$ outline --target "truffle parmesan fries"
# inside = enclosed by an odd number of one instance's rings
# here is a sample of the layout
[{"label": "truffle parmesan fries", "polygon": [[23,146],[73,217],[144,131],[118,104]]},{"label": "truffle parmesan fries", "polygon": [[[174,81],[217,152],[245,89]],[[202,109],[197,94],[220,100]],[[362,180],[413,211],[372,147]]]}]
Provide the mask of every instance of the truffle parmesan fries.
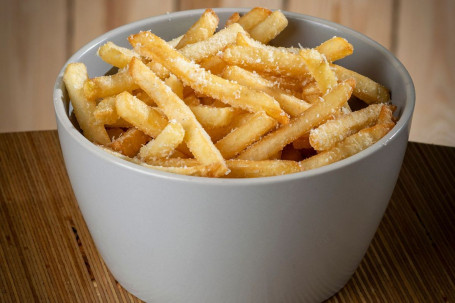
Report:
[{"label": "truffle parmesan fries", "polygon": [[[390,96],[388,89],[366,77],[334,63],[353,53],[353,46],[343,38],[334,37],[313,48],[288,48],[271,46],[267,44],[286,28],[288,21],[282,12],[258,7],[243,15],[233,14],[224,25],[219,26],[219,18],[212,9],[207,9],[184,35],[167,42],[149,31],[142,31],[127,37],[132,49],[120,47],[109,41],[98,49],[99,58],[119,69],[115,74],[88,78],[86,66],[80,62],[67,65],[63,78],[76,118],[84,136],[101,148],[121,158],[146,167],[179,174],[210,177],[262,177],[295,173],[323,166],[344,159],[372,145],[390,131],[395,124],[394,106],[389,104]],[[357,104],[354,112],[351,107],[354,100]]]}]

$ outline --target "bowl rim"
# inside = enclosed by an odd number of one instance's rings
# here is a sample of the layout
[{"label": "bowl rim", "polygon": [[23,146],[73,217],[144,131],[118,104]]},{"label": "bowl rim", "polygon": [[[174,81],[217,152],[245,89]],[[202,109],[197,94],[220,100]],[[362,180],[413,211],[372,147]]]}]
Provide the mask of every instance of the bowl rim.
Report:
[{"label": "bowl rim", "polygon": [[[404,80],[405,84],[404,90],[407,97],[400,118],[394,128],[376,143],[364,150],[347,158],[325,166],[297,173],[266,177],[244,178],[217,178],[190,176],[167,172],[149,168],[127,161],[105,151],[85,138],[74,126],[69,119],[62,101],[64,88],[63,79],[64,70],[69,63],[75,62],[87,52],[111,36],[122,32],[126,32],[136,27],[145,27],[151,23],[189,16],[202,14],[205,9],[194,9],[168,13],[150,17],[120,26],[105,33],[90,41],[74,53],[64,64],[57,77],[53,90],[53,99],[55,114],[60,126],[66,131],[71,138],[89,152],[100,159],[144,175],[152,177],[172,180],[177,182],[196,183],[200,184],[248,186],[255,184],[265,184],[286,182],[326,174],[343,168],[368,157],[377,152],[384,146],[395,140],[399,132],[406,131],[407,126],[411,121],[415,103],[415,88],[409,73],[399,59],[383,46],[362,33],[331,21],[299,13],[282,11],[286,17],[299,20],[305,20],[332,28],[338,31],[347,32],[383,53]],[[230,13],[239,12],[243,13],[248,11],[252,8],[212,8],[217,13]],[[58,133],[62,131],[59,126]]]}]

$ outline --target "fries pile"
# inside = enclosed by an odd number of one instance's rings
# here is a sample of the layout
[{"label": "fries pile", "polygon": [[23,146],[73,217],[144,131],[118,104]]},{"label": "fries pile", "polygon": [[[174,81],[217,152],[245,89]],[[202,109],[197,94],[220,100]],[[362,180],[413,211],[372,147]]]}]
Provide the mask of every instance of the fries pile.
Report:
[{"label": "fries pile", "polygon": [[[353,53],[353,46],[343,38],[334,37],[313,48],[288,48],[271,46],[267,44],[286,28],[288,21],[282,13],[258,7],[241,16],[237,13],[232,15],[221,30],[217,31],[219,19],[213,10],[207,9],[193,26],[182,36],[167,42],[149,31],[140,32],[127,38],[133,49],[124,48],[109,42],[100,47],[98,54],[101,59],[119,69],[117,73],[88,79],[86,66],[80,62],[67,65],[63,78],[79,125],[85,137],[107,151],[129,161],[151,168],[180,174],[210,177],[259,177],[288,174],[323,166],[348,157],[372,145],[384,136],[395,124],[389,91],[383,86],[364,76],[333,63]],[[352,112],[348,103],[352,95],[365,102],[364,108]]]}]

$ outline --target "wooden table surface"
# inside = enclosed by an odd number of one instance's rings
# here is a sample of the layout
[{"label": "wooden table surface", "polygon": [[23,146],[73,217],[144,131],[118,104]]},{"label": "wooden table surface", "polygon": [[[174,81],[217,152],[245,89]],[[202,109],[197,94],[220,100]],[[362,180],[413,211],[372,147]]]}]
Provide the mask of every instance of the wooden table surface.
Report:
[{"label": "wooden table surface", "polygon": [[[0,133],[0,302],[141,302],[120,286],[109,272],[97,251],[75,200],[64,166],[56,131]],[[455,186],[455,148],[413,143],[409,143],[403,166],[395,189],[386,213],[362,263],[346,286],[327,302],[455,302]]]}]

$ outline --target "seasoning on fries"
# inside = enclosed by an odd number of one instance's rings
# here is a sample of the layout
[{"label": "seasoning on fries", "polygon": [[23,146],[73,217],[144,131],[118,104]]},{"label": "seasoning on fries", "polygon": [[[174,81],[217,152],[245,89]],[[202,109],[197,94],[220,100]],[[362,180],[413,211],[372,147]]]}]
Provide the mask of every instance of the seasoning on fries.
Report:
[{"label": "seasoning on fries", "polygon": [[[193,176],[243,178],[274,176],[299,172],[323,166],[344,159],[369,147],[389,132],[395,124],[389,90],[373,80],[333,62],[353,54],[353,46],[344,38],[334,37],[313,48],[271,46],[267,44],[287,27],[288,21],[282,12],[257,7],[242,15],[237,13],[230,16],[222,29],[216,32],[220,19],[212,9],[207,9],[195,23],[181,36],[167,42],[149,31],[133,34],[128,39],[133,48],[124,48],[108,42],[99,48],[98,54],[101,59],[119,69],[117,73],[88,78],[86,67],[81,63],[72,63],[67,66],[63,78],[78,122],[84,136],[105,150],[125,160],[153,169]],[[349,105],[351,95],[365,102],[364,108],[351,112]]]}]

